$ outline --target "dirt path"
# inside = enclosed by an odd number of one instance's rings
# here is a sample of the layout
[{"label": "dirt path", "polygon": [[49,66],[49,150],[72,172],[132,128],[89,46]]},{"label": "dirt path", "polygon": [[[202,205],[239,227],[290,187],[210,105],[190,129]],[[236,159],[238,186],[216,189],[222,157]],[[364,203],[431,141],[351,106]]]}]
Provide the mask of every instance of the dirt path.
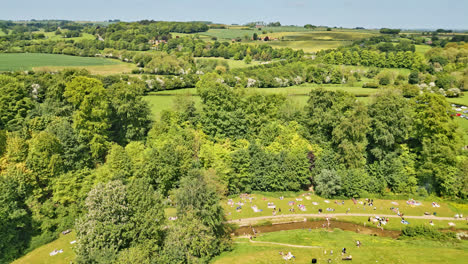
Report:
[{"label": "dirt path", "polygon": [[[249,240],[250,243],[270,244],[283,246],[299,248],[322,248],[318,246],[311,246],[297,245],[291,244],[279,243],[273,242],[257,241]],[[237,243],[249,243],[247,242],[234,242]]]},{"label": "dirt path", "polygon": [[[331,214],[324,213],[320,214],[290,214],[271,216],[264,216],[241,219],[239,219],[226,221],[229,223],[235,223],[241,226],[249,225],[257,222],[257,221],[273,219],[288,218],[305,218],[309,217],[322,218],[328,217],[333,218],[344,216],[358,216],[371,217],[376,216],[388,218],[401,218],[397,215],[368,214],[354,213],[333,213]],[[467,219],[463,218],[445,217],[439,217],[431,215],[417,216],[404,215],[404,219],[419,219],[438,220],[467,221]]]}]

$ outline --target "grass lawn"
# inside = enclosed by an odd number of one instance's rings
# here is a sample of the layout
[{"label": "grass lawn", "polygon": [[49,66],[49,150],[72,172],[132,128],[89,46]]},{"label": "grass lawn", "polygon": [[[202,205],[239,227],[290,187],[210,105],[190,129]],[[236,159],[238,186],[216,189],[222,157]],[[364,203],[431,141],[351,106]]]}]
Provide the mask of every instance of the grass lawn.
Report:
[{"label": "grass lawn", "polygon": [[69,56],[68,55],[52,54],[25,53],[5,53],[0,55],[0,71],[9,71],[30,70],[35,67],[50,66],[90,66],[115,65],[122,64],[119,61],[102,58]]},{"label": "grass lawn", "polygon": [[456,104],[468,106],[468,94],[466,93],[459,97],[450,98],[446,98],[448,102],[452,104]]},{"label": "grass lawn", "polygon": [[431,46],[427,45],[415,45],[416,51],[416,53],[418,53],[422,55],[424,55],[427,51],[431,49]]},{"label": "grass lawn", "polygon": [[[142,98],[148,102],[154,119],[157,120],[159,119],[163,110],[169,110],[174,108],[174,99],[178,96],[176,95],[154,95],[157,93],[153,93]],[[200,97],[196,96],[192,96],[193,99],[198,110],[200,107]],[[183,90],[165,91],[168,92],[182,91],[186,89],[181,89]],[[183,93],[179,92],[175,94],[181,94]]]},{"label": "grass lawn", "polygon": [[[77,238],[75,232],[70,232],[72,233],[66,235],[62,235],[56,240],[52,242],[38,248],[29,253],[13,262],[11,264],[66,264],[71,263],[75,260],[76,255],[72,248],[75,244],[71,244],[69,243]],[[64,253],[59,253],[53,256],[48,255],[54,250],[59,250],[62,249]]]},{"label": "grass lawn", "polygon": [[[334,263],[341,263],[341,248],[347,248],[347,254],[353,257],[352,263],[404,263],[408,264],[415,263],[460,263],[460,260],[468,258],[468,241],[450,242],[443,242],[424,240],[396,240],[391,238],[372,236],[336,229],[332,232],[321,230],[296,230],[282,231],[262,234],[253,241],[258,243],[253,243],[244,238],[236,238],[232,251],[222,253],[219,257],[215,258],[212,263],[221,263],[225,264],[236,263],[288,263],[279,254],[280,250],[285,253],[290,252],[295,256],[295,260],[290,260],[291,263],[310,263],[312,258],[317,258],[318,263],[327,263],[328,258]],[[363,245],[359,248],[356,247],[356,239]],[[308,246],[311,248],[301,248],[296,246]],[[280,243],[288,245],[273,244],[269,243]],[[329,254],[332,249],[334,254]]]},{"label": "grass lawn", "polygon": [[[328,204],[324,201],[327,199],[314,195],[307,196],[306,193],[255,193],[251,195],[253,199],[251,204],[248,200],[241,199],[238,195],[230,197],[234,203],[240,202],[244,203],[240,212],[236,212],[237,205],[229,206],[227,200],[222,200],[222,205],[225,209],[228,220],[242,219],[263,216],[272,216],[272,210],[267,207],[268,202],[272,202],[276,205],[277,211],[280,207],[283,215],[288,214],[318,214],[318,209],[322,209],[324,213],[327,213],[326,208],[332,208],[336,210],[330,213],[346,213],[347,209],[351,209],[349,213],[396,215],[389,207],[398,207],[400,212],[406,215],[417,216],[423,216],[424,212],[437,213],[437,216],[452,217],[458,213],[468,215],[468,208],[463,209],[463,207],[454,211],[452,206],[448,206],[446,202],[436,201],[440,204],[440,208],[432,207],[432,200],[419,201],[423,204],[419,206],[411,206],[406,204],[406,200],[400,200],[396,199],[392,200],[378,199],[374,199],[374,206],[377,210],[373,210],[373,207],[365,206],[359,203],[355,205],[351,200],[344,200],[344,205],[340,204],[343,200],[338,200],[340,203],[336,204],[334,199],[330,199]],[[255,212],[250,207],[256,205],[263,212]],[[306,206],[306,211],[299,210],[297,204],[302,204]],[[294,201],[295,205],[291,206],[287,204]],[[295,212],[290,212],[289,208],[294,208]],[[280,196],[284,196],[283,200],[278,199]],[[397,205],[391,204],[393,202],[399,203]],[[365,202],[364,199],[360,199],[361,202]],[[314,201],[318,205],[313,205]],[[295,200],[302,199],[302,201]]]}]

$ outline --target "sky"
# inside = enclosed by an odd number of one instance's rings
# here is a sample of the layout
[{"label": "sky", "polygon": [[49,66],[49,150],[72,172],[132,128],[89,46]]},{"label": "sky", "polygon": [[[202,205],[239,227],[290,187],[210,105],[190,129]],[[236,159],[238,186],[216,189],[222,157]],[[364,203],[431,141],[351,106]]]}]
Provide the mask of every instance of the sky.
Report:
[{"label": "sky", "polygon": [[346,27],[355,27],[378,28],[385,27],[407,29],[468,29],[468,0],[321,0],[236,0],[232,1],[220,0],[75,0],[0,0],[0,20],[60,19],[87,21],[103,21],[111,19],[119,19],[123,21],[135,21],[147,19],[170,21],[211,21],[216,23],[239,24],[255,21],[274,22],[279,21],[284,25],[302,25],[307,24]]}]

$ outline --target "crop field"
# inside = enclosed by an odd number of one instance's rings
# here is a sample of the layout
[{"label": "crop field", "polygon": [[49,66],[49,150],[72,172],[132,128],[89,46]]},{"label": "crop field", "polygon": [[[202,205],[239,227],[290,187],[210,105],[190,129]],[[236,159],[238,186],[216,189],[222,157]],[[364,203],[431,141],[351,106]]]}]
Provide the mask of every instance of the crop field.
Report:
[{"label": "crop field", "polygon": [[[426,240],[396,240],[391,238],[374,236],[336,229],[331,232],[324,230],[299,230],[282,231],[262,234],[252,241],[246,238],[239,238],[235,239],[234,247],[232,251],[225,252],[214,259],[213,263],[227,264],[234,263],[273,263],[310,263],[312,258],[316,258],[319,263],[326,263],[330,259],[331,263],[342,263],[341,249],[346,247],[347,251],[346,256],[352,255],[352,263],[403,263],[407,264],[418,263],[460,263],[460,259],[468,259],[468,241],[452,242],[442,242]],[[284,260],[279,252],[286,254],[289,252],[296,257],[288,261]],[[362,245],[360,248],[356,247],[356,240],[360,241]]]},{"label": "crop field", "polygon": [[287,32],[269,33],[259,36],[268,36],[272,38],[276,38],[280,39],[284,37],[284,40],[299,41],[325,40],[328,41],[350,41],[362,39],[371,37],[377,35],[373,33],[369,33],[346,31],[315,31],[311,32]]},{"label": "crop field", "polygon": [[288,41],[279,41],[257,42],[251,42],[248,44],[266,44],[271,46],[275,48],[290,48],[296,50],[304,50],[304,52],[309,53],[327,49],[333,49],[337,48],[341,46],[348,45],[352,42],[348,41],[344,41],[324,40],[297,41]]},{"label": "crop field", "polygon": [[4,53],[0,55],[0,71],[8,71],[31,70],[35,67],[52,66],[89,66],[116,65],[121,63],[119,61],[102,58],[84,57],[80,57],[64,55],[54,54],[25,53],[24,53]]},{"label": "crop field", "polygon": [[84,66],[51,66],[33,67],[32,69],[35,71],[44,71],[48,72],[61,71],[67,69],[83,69],[87,70],[92,74],[97,75],[101,75],[124,74],[129,74],[132,70],[137,68],[136,64],[127,63],[123,63],[118,61],[117,60],[118,64],[112,65],[106,65]]}]

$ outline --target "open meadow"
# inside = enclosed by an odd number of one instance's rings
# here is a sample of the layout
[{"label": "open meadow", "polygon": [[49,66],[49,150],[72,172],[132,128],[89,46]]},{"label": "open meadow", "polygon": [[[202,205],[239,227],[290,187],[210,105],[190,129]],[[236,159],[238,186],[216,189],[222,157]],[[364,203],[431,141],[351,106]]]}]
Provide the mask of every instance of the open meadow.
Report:
[{"label": "open meadow", "polygon": [[[73,263],[76,257],[76,255],[72,248],[77,244],[69,244],[76,239],[76,232],[72,232],[66,235],[60,235],[59,238],[54,241],[35,249],[29,253],[11,263],[14,264],[66,264]],[[63,253],[59,253],[52,256],[48,255],[55,250],[63,250]]]},{"label": "open meadow", "polygon": [[43,67],[50,66],[53,70],[53,67],[58,67],[71,66],[76,67],[101,66],[118,65],[123,63],[116,60],[102,58],[86,57],[81,57],[57,54],[22,53],[2,53],[0,56],[0,71],[8,71],[31,70],[36,67]]},{"label": "open meadow", "polygon": [[[373,236],[336,229],[332,231],[322,230],[300,230],[281,231],[269,233],[264,233],[251,241],[246,238],[238,238],[234,240],[233,250],[225,252],[214,259],[212,263],[221,264],[240,263],[244,264],[253,263],[263,263],[267,264],[282,263],[310,263],[312,258],[316,258],[319,263],[342,263],[342,249],[346,248],[346,256],[352,255],[352,263],[400,263],[404,264],[435,263],[461,263],[460,260],[468,258],[468,241],[444,242],[425,240],[398,240],[386,237]],[[296,257],[288,261],[284,259],[280,252],[284,254],[290,253]],[[357,239],[362,243],[361,247],[356,247]]]}]

